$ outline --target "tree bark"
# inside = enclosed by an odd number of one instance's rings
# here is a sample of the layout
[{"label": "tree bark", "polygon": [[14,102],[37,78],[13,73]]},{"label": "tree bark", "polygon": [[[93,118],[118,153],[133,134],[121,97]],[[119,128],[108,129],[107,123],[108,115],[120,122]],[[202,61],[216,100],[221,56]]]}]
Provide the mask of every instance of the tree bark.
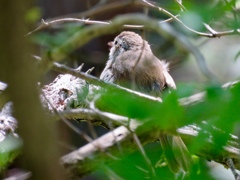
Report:
[{"label": "tree bark", "polygon": [[30,24],[28,21],[30,15],[29,12],[31,9],[32,0],[26,0],[22,1],[18,0],[15,1],[3,0],[0,6],[0,22],[1,26],[0,31],[1,36],[0,47],[0,60],[1,67],[0,76],[2,80],[8,84],[8,91],[10,99],[14,104],[15,116],[19,124],[19,133],[24,142],[23,148],[24,158],[24,166],[22,163],[22,168],[31,172],[31,179],[56,179],[60,180],[64,177],[59,164],[59,153],[57,147],[56,130],[52,123],[43,111],[39,98],[39,92],[37,88],[38,75],[36,73],[36,63],[30,58],[30,54],[32,54],[33,49],[28,39],[24,37],[28,30]]}]

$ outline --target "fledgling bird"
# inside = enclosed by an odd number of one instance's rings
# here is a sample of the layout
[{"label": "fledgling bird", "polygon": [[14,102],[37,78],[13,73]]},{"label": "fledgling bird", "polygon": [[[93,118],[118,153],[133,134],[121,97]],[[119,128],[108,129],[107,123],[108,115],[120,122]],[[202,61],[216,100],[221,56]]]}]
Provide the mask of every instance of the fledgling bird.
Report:
[{"label": "fledgling bird", "polygon": [[[143,40],[141,36],[133,32],[128,31],[124,31],[115,38],[113,42],[109,42],[110,49],[109,58],[103,71],[99,78],[107,82],[115,83],[126,87],[132,89],[155,96],[159,96],[162,92],[164,90],[168,88],[172,89],[176,89],[176,86],[172,78],[168,72],[168,64],[164,62],[159,60],[156,56],[154,56],[149,45],[147,41]],[[163,149],[169,166],[172,171],[176,173],[181,166],[186,172],[190,169],[191,161],[191,157],[185,145],[180,137],[178,136],[161,135],[160,140]]]},{"label": "fledgling bird", "polygon": [[119,35],[115,38],[113,42],[109,42],[108,45],[111,47],[108,60],[105,68],[99,77],[105,81],[114,83],[149,94],[158,95],[167,87],[175,89],[176,86],[172,78],[168,72],[168,64],[160,60],[154,56],[149,45],[147,41],[143,40],[139,35],[133,32],[125,31]]}]

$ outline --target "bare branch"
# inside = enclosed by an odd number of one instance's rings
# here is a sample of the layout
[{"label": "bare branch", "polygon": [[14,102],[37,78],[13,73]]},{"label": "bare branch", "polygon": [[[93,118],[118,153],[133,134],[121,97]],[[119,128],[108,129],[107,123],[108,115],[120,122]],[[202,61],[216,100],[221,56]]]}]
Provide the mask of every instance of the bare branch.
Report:
[{"label": "bare branch", "polygon": [[180,7],[182,11],[187,11],[187,9],[183,6],[182,1],[183,0],[175,0],[175,1]]},{"label": "bare branch", "polygon": [[95,140],[79,149],[70,153],[66,155],[61,158],[62,163],[66,165],[71,164],[75,164],[79,161],[83,160],[91,155],[100,149],[104,150],[112,146],[117,142],[120,142],[124,140],[130,134],[129,130],[125,127],[124,126],[120,126],[111,132],[108,133]]},{"label": "bare branch", "polygon": [[[87,24],[90,25],[98,25],[96,24],[103,25],[110,25],[111,23],[112,22],[103,21],[99,21],[87,19],[68,18],[62,18],[64,19],[60,19],[46,22],[42,18],[41,25],[27,34],[25,35],[27,36],[32,34],[38,31],[40,31],[49,28],[54,28],[55,25],[71,22],[79,23],[83,25]],[[144,29],[144,26],[142,25],[129,25],[125,24],[124,23],[123,28],[132,29]],[[164,23],[171,22],[173,19],[174,18],[170,18],[159,22],[160,23]],[[176,17],[180,16],[178,15],[174,16]]]},{"label": "bare branch", "polygon": [[[131,142],[127,141],[128,138],[131,138],[131,134],[129,130],[124,126],[120,126],[114,130],[93,141],[94,145],[88,144],[62,157],[61,160],[62,164],[67,167],[72,167],[73,169],[83,161],[86,162],[85,159],[91,156],[97,156],[98,152],[95,146],[102,150],[106,150],[106,149],[114,151],[115,144],[121,142],[121,145],[125,148],[127,148]],[[237,139],[235,143],[229,142],[224,148],[221,154],[216,155],[216,153],[212,154],[214,145],[212,141],[204,142],[208,144],[203,147],[197,155],[215,161],[224,165],[224,166],[228,165],[225,157],[233,158],[235,167],[239,169],[238,159],[240,152],[237,141],[239,140],[236,136]],[[178,133],[183,139],[187,143],[193,141],[195,136],[197,136],[199,129],[195,126],[189,126],[182,128],[178,129]],[[160,130],[155,129],[148,132],[148,139],[142,137],[147,134],[138,134],[138,138],[139,137],[143,145],[152,140],[153,142],[157,138],[159,134],[158,134]],[[133,151],[135,147],[131,146],[131,151]],[[136,146],[135,149],[136,151]]]},{"label": "bare branch", "polygon": [[[141,0],[130,1],[132,0],[128,1],[123,1],[113,2],[97,6],[86,11],[79,13],[70,14],[62,16],[60,16],[50,19],[45,20],[48,22],[54,21],[59,19],[63,19],[71,17],[80,18],[88,18],[95,17],[103,13],[105,13],[109,11],[114,11],[118,9],[123,9],[130,6],[141,7],[145,7],[154,9],[153,7],[148,5],[144,2]],[[168,22],[174,19],[171,16],[169,19],[162,21],[164,22]]]},{"label": "bare branch", "polygon": [[[81,121],[81,119],[86,121],[86,120],[91,122],[91,121],[95,122],[99,121],[110,122],[114,122],[114,124],[119,125],[123,125],[128,127],[132,130],[134,130],[140,123],[141,122],[134,121],[130,121],[130,125],[129,122],[129,118],[127,117],[122,116],[114,114],[108,112],[104,112],[94,109],[96,110],[82,108],[78,108],[78,109],[67,110],[60,112],[59,113],[63,116],[68,119],[76,119],[79,121]],[[55,116],[52,118],[56,119],[59,117]]]},{"label": "bare branch", "polygon": [[146,153],[137,135],[135,134],[137,133],[132,133],[133,138],[138,147],[138,148],[140,151],[144,159],[145,160],[147,165],[148,165],[149,171],[151,174],[151,178],[156,178],[156,173],[151,162]]},{"label": "bare branch", "polygon": [[47,22],[42,19],[40,26],[35,29],[27,34],[28,35],[30,35],[34,33],[35,32],[46,29],[46,28],[53,27],[51,26],[61,24],[63,23],[74,22],[82,24],[103,24],[107,25],[111,24],[109,22],[99,21],[95,21],[87,19],[83,19],[71,18],[62,18],[64,19],[59,19]]},{"label": "bare branch", "polygon": [[92,142],[92,138],[89,136],[84,132],[79,129],[73,125],[63,116],[59,113],[53,105],[48,99],[44,93],[43,91],[42,94],[43,96],[50,105],[54,112],[68,127],[72,130],[78,134],[85,140],[89,143]]},{"label": "bare branch", "polygon": [[105,87],[109,89],[120,91],[128,92],[136,95],[140,97],[141,98],[151,99],[151,100],[160,102],[163,101],[159,98],[156,98],[152,96],[148,95],[135,91],[125,88],[115,84],[104,82],[106,81],[100,80],[100,79],[85,73],[79,72],[73,69],[67,67],[63,65],[56,63],[54,63],[53,66],[53,70],[55,70],[59,72],[67,74],[71,74],[72,75],[80,78],[85,80],[94,85],[102,87]]},{"label": "bare branch", "polygon": [[[127,6],[131,5],[150,8],[155,9],[169,16],[170,18],[166,20],[159,22],[160,23],[171,22],[169,21],[175,20],[188,30],[198,35],[212,38],[219,37],[227,35],[239,34],[240,33],[240,29],[228,30],[229,31],[218,32],[214,30],[208,25],[204,24],[205,26],[211,33],[209,33],[199,32],[189,27],[181,21],[178,17],[180,15],[174,15],[165,9],[155,5],[150,2],[146,0],[141,0],[137,1],[130,1],[118,2],[110,3],[94,7],[87,11],[81,13],[75,14],[70,14],[66,16],[47,20],[47,23],[43,20],[41,21],[41,25],[34,30],[28,33],[27,35],[29,35],[33,33],[34,32],[44,29],[53,25],[59,24],[67,22],[77,22],[83,24],[94,24],[109,25],[110,23],[111,22],[97,21],[96,21],[88,19],[84,19],[83,17],[88,17],[94,16],[100,13],[115,9],[127,7]],[[123,24],[122,26],[127,28],[136,29],[142,29],[145,27],[141,24],[137,25],[129,25]],[[182,10],[186,11],[186,9],[182,4],[182,3],[177,0],[176,1],[176,2],[180,7]],[[82,19],[72,18],[68,18],[70,17],[78,17]]]},{"label": "bare branch", "polygon": [[[102,13],[106,13],[106,11],[110,11],[127,7],[130,5],[133,6],[147,7],[158,10],[159,11],[165,14],[170,17],[169,19],[162,21],[164,22],[168,22],[174,20],[175,20],[188,30],[198,35],[211,38],[219,37],[229,35],[238,34],[240,33],[240,29],[231,30],[219,32],[215,31],[215,33],[207,33],[199,32],[191,28],[184,24],[181,20],[177,18],[180,15],[174,15],[165,9],[155,5],[150,2],[146,0],[141,0],[137,1],[129,1],[117,2],[105,4],[101,6],[97,6],[96,8],[92,8],[89,10],[81,13],[71,14],[64,16],[57,17],[53,19],[49,19],[46,21],[55,21],[59,19],[64,19],[67,17],[80,17],[78,18],[87,17],[92,17]],[[180,2],[176,0],[176,3],[180,6],[182,10],[186,11],[186,9]],[[140,27],[138,26],[132,28],[141,28],[142,28],[141,24]]]},{"label": "bare branch", "polygon": [[[96,140],[95,140],[83,147],[78,150],[73,152],[68,155],[64,156],[62,159],[63,164],[67,166],[71,165],[75,166],[77,162],[84,160],[91,155],[99,152],[103,153],[105,149],[115,146],[117,143],[121,142],[127,138],[131,138],[129,129],[123,126],[128,126],[130,121],[131,131],[135,131],[135,129],[144,125],[136,120],[129,120],[129,118],[105,112],[102,112],[94,107],[91,107],[94,109],[80,109],[64,111],[59,113],[66,118],[78,118],[87,120],[89,119],[94,120],[99,120],[104,119],[105,121],[109,121],[113,122],[117,124],[125,124],[122,126],[105,135]],[[204,157],[208,157],[208,159],[214,160],[219,163],[226,164],[226,161],[221,157],[231,157],[236,161],[239,154],[239,150],[237,144],[238,138],[234,137],[231,140],[225,148],[222,156],[217,156],[212,157],[209,153],[210,149],[204,149],[197,155]],[[101,81],[96,78],[91,76],[88,74],[79,72],[82,66],[75,70],[66,67],[58,64],[54,62],[54,68],[61,71],[84,79],[93,82],[93,84],[111,88],[121,89],[121,87],[106,83]],[[198,130],[197,128],[193,128],[193,125],[188,127],[178,129],[178,132],[183,138],[186,142],[191,141],[196,135],[197,137]],[[163,129],[151,129],[151,132],[145,132],[138,135],[140,139],[143,144],[154,140],[158,137],[158,133]],[[190,97],[186,102],[183,101],[182,105],[189,105],[189,103],[195,103],[200,101],[198,100],[203,100],[204,94],[200,96],[202,98],[193,98],[192,101]],[[230,82],[222,86],[227,88],[239,82]],[[127,89],[123,89],[130,93],[133,93],[133,91],[128,91]],[[156,101],[157,99],[154,98],[150,100]],[[211,142],[208,147],[212,147]],[[147,139],[145,133],[148,133]],[[235,166],[239,169],[238,165]]]},{"label": "bare branch", "polygon": [[[197,31],[189,27],[185,24],[179,19],[171,13],[163,8],[159,7],[160,6],[155,6],[155,5],[146,0],[141,0],[151,7],[157,8],[160,12],[162,12],[167,15],[174,19],[175,20],[188,30],[189,30],[189,31],[201,36],[206,37],[212,38],[219,37],[227,35],[239,34],[240,33],[240,29],[231,30],[219,32],[210,30],[211,33],[205,33]],[[205,27],[209,30],[210,28],[210,26]]]},{"label": "bare branch", "polygon": [[[134,131],[140,127],[144,124],[132,119],[130,120],[126,117],[120,116],[105,112],[102,112],[94,107],[90,107],[94,110],[88,109],[79,109],[68,111],[64,111],[60,113],[66,117],[82,118],[88,120],[98,120],[100,119],[113,122],[117,124],[124,124],[124,125],[108,133],[94,141],[91,143],[96,143],[94,146],[89,144],[67,155],[62,158],[62,163],[67,167],[71,166],[74,168],[76,164],[81,162],[90,156],[96,156],[98,151],[97,149],[101,149],[102,152],[106,149],[114,149],[115,145],[121,142],[121,147],[122,145],[125,149],[128,145],[128,141],[125,140],[128,138],[132,138],[131,133],[128,128],[125,128],[130,122],[131,126],[131,131]],[[208,145],[203,147],[197,155],[208,159],[213,160],[226,166],[227,162],[225,157],[229,157],[233,159],[235,163],[236,168],[240,168],[237,163],[238,157],[240,153],[238,145],[238,138],[232,135],[228,143],[224,148],[224,151],[220,154],[216,156],[216,154],[211,154],[214,146],[210,136],[209,139]],[[178,129],[178,132],[185,142],[191,142],[198,135],[199,127],[191,125]],[[150,141],[154,141],[158,136],[159,132],[163,130],[157,128],[147,132],[137,134],[140,140],[143,145]],[[180,100],[181,105],[190,105],[204,100],[205,93],[200,93],[199,95],[193,96],[187,99]],[[235,84],[240,82],[231,82],[223,85],[223,88],[228,88]],[[212,128],[213,131],[219,131],[218,129]],[[149,134],[147,139],[145,133]],[[118,139],[120,135],[121,139]],[[171,133],[170,131],[166,133]],[[96,144],[98,145],[96,149]],[[161,127],[161,125],[158,126]]]},{"label": "bare branch", "polygon": [[203,56],[196,47],[195,47],[185,38],[168,25],[164,23],[160,23],[156,20],[150,18],[144,15],[138,14],[128,14],[126,15],[122,15],[117,17],[113,19],[112,23],[107,26],[103,25],[94,25],[87,27],[79,32],[78,32],[67,41],[65,43],[49,52],[48,55],[43,58],[40,64],[40,72],[44,72],[49,69],[54,61],[59,61],[67,57],[67,55],[77,47],[79,48],[94,38],[101,35],[108,34],[109,32],[113,33],[117,31],[125,24],[143,24],[144,28],[152,30],[167,38],[174,38],[184,49],[193,54],[197,61],[199,65],[200,69],[204,75],[213,81],[216,81],[216,77],[209,71],[206,65],[205,60]]},{"label": "bare branch", "polygon": [[234,166],[234,164],[231,158],[228,158],[227,161],[227,163],[231,170],[236,180],[240,180],[240,176],[236,170]]}]

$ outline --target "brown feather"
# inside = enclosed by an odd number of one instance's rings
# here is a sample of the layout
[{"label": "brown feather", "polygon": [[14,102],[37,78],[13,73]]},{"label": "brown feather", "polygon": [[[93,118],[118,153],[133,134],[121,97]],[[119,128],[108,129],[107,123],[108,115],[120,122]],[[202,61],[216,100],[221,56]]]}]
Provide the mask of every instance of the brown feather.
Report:
[{"label": "brown feather", "polygon": [[[148,43],[144,40],[137,34],[133,32],[124,31],[114,39],[114,41],[109,44],[111,47],[109,55],[109,59],[104,70],[99,78],[106,81],[118,84],[138,91],[157,96],[159,96],[165,88],[171,88],[176,89],[176,86],[172,78],[168,72],[168,64],[160,60],[154,56]],[[164,152],[170,168],[175,174],[178,170],[180,165],[185,171],[188,171],[192,162],[191,157],[185,145],[180,137],[178,136],[161,135],[159,138]]]}]

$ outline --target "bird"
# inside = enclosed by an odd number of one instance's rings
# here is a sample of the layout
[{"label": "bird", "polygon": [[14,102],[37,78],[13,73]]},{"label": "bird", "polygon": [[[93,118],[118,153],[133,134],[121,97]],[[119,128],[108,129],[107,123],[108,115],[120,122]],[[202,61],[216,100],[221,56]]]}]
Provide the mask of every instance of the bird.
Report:
[{"label": "bird", "polygon": [[[169,64],[164,61],[159,60],[153,53],[148,42],[135,32],[129,31],[122,31],[119,35],[115,37],[114,41],[108,43],[110,48],[109,57],[105,67],[100,75],[100,79],[106,82],[114,83],[140,92],[155,96],[160,96],[162,92],[167,90],[176,89],[176,85],[173,79],[169,73]],[[160,142],[168,164],[170,169],[173,173],[177,173],[181,169],[186,172],[191,168],[192,160],[187,148],[184,143],[180,136],[175,136],[162,134],[159,138]]]},{"label": "bird", "polygon": [[[114,83],[133,89],[149,94],[155,95],[159,95],[164,89],[169,88],[176,89],[176,86],[172,78],[168,72],[168,63],[161,61],[155,56],[153,54],[149,45],[147,41],[143,40],[140,35],[130,31],[124,31],[116,37],[113,42],[109,42],[108,44],[110,47],[109,60],[108,60],[104,69],[99,78],[108,82]],[[137,86],[133,87],[130,86]]]}]

